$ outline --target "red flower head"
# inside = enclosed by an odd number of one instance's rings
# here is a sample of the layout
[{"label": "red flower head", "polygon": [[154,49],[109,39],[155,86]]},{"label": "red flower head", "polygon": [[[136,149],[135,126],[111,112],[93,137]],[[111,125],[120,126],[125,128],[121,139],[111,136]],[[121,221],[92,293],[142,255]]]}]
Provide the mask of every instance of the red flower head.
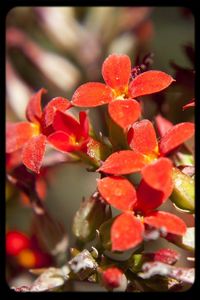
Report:
[{"label": "red flower head", "polygon": [[163,72],[157,71],[147,71],[139,75],[130,82],[131,74],[131,61],[127,55],[111,54],[104,62],[102,68],[102,75],[106,84],[95,82],[91,82],[81,85],[75,92],[72,98],[72,101],[75,106],[86,107],[93,107],[105,104],[109,104],[108,109],[111,118],[120,126],[125,129],[139,118],[141,113],[141,109],[139,103],[133,98],[158,92],[168,87],[174,79],[170,76]]},{"label": "red flower head", "polygon": [[41,106],[41,100],[42,94],[48,92],[42,88],[36,93],[32,96],[26,110],[26,115],[28,122],[21,122],[15,123],[7,122],[6,127],[6,153],[11,153],[19,149],[22,149],[22,161],[25,166],[34,172],[39,173],[46,147],[47,137],[53,130],[52,125],[53,120],[56,110],[64,111],[71,107],[71,103],[66,99],[61,97],[57,97],[51,100],[46,106],[43,112]]},{"label": "red flower head", "polygon": [[53,125],[55,132],[48,136],[48,140],[53,146],[59,150],[66,152],[79,151],[86,151],[86,147],[89,140],[89,123],[87,115],[85,112],[80,112],[79,115],[79,122],[74,118],[72,116],[68,115],[63,112],[59,111],[57,111],[54,118]]},{"label": "red flower head", "polygon": [[[153,125],[149,120],[143,120],[133,124],[128,133],[128,141],[132,150],[124,150],[111,154],[98,170],[109,174],[118,175],[122,175],[131,173],[141,171],[143,179],[142,180],[138,192],[138,197],[141,198],[140,203],[140,208],[145,207],[150,209],[154,208],[155,202],[145,200],[148,199],[149,187],[154,189],[163,191],[163,197],[169,197],[173,189],[172,174],[172,164],[170,159],[163,157],[165,156],[182,144],[194,134],[194,124],[188,122],[177,124],[166,131],[166,127],[166,123],[162,123],[165,125],[161,128],[165,133],[161,138],[159,142],[157,142],[156,135]],[[168,122],[167,126],[171,126]]]},{"label": "red flower head", "polygon": [[[169,213],[161,211],[154,211],[159,205],[168,199],[165,192],[169,188],[169,184],[164,180],[166,176],[164,167],[158,173],[158,177],[162,182],[162,189],[152,188],[147,185],[148,189],[148,194],[143,183],[140,183],[138,190],[136,191],[134,187],[126,178],[120,177],[106,177],[98,181],[98,190],[105,201],[114,207],[124,212],[116,218],[113,223],[111,229],[111,234],[112,250],[124,251],[137,246],[143,241],[143,238],[145,229],[144,224],[149,225],[157,229],[165,231],[167,233],[178,235],[184,235],[186,231],[186,224],[178,217]],[[145,195],[145,200],[142,199],[143,192]]]}]

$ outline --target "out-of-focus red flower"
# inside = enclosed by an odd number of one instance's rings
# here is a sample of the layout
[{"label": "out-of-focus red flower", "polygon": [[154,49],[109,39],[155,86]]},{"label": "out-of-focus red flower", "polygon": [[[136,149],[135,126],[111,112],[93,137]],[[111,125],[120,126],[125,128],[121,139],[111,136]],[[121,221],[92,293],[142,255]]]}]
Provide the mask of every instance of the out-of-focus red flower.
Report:
[{"label": "out-of-focus red flower", "polygon": [[9,256],[15,257],[16,261],[21,267],[28,268],[39,268],[47,266],[51,263],[51,258],[48,254],[43,252],[38,246],[37,244],[33,243],[33,242],[30,237],[27,236],[27,235],[20,231],[8,231],[6,235],[6,254]]},{"label": "out-of-focus red flower", "polygon": [[172,163],[170,159],[163,157],[165,156],[182,144],[194,134],[194,124],[189,122],[181,123],[171,127],[161,138],[159,142],[157,140],[155,131],[152,123],[148,120],[142,120],[142,121],[134,123],[128,132],[128,142],[132,150],[124,150],[114,153],[109,156],[98,170],[105,173],[116,175],[122,175],[131,173],[141,171],[142,177],[143,178],[138,189],[137,194],[141,199],[139,202],[141,211],[155,208],[151,206],[155,204],[153,201],[149,201],[149,187],[150,187],[163,193],[163,199],[169,197],[173,189],[172,174]]},{"label": "out-of-focus red flower", "polygon": [[26,115],[28,122],[19,122],[15,123],[7,122],[6,127],[6,153],[12,153],[19,149],[22,149],[22,161],[24,165],[35,173],[39,173],[45,151],[47,141],[47,137],[53,130],[52,124],[53,120],[56,110],[64,111],[70,108],[72,103],[66,99],[61,97],[57,97],[53,99],[48,103],[43,112],[41,106],[41,100],[42,94],[48,92],[42,88],[36,93],[32,96],[26,110]]},{"label": "out-of-focus red flower", "polygon": [[85,151],[86,149],[87,144],[89,141],[89,123],[88,119],[87,114],[83,111],[79,113],[79,123],[76,119],[69,115],[61,111],[57,111],[55,115],[54,120],[52,125],[54,129],[55,132],[54,132],[48,136],[48,141],[57,149],[65,152],[80,151]]},{"label": "out-of-focus red flower", "polygon": [[[156,190],[148,186],[148,199],[142,200],[143,186],[140,185],[137,192],[134,187],[126,178],[110,176],[99,180],[98,183],[98,189],[104,200],[114,207],[124,212],[118,216],[114,221],[111,228],[111,233],[112,251],[124,251],[134,247],[141,243],[143,239],[145,229],[144,224],[149,225],[157,229],[162,229],[167,233],[178,235],[184,235],[186,231],[186,224],[178,217],[165,211],[153,211],[160,205],[161,199],[163,203],[167,199],[166,195],[161,191]],[[163,167],[159,172],[162,179],[164,179],[166,171]],[[162,190],[168,189],[168,183],[164,180],[162,182]],[[139,198],[138,196],[138,192],[139,188],[141,193]],[[147,201],[152,202],[149,206]],[[144,207],[142,206],[144,201]]]},{"label": "out-of-focus red flower", "polygon": [[30,244],[30,240],[28,236],[23,233],[19,231],[9,231],[6,235],[6,253],[9,255],[17,255],[23,250],[27,248],[29,248]]},{"label": "out-of-focus red flower", "polygon": [[119,287],[122,281],[123,272],[119,269],[116,267],[110,267],[108,268],[102,272],[102,277],[103,283],[104,283],[106,287],[111,289]]},{"label": "out-of-focus red flower", "polygon": [[195,107],[195,99],[193,98],[188,104],[184,105],[182,109],[185,110],[191,107]]},{"label": "out-of-focus red flower", "polygon": [[91,82],[81,85],[75,92],[72,98],[72,102],[75,106],[86,107],[94,107],[109,103],[108,108],[109,114],[114,121],[120,126],[125,129],[139,118],[141,113],[141,109],[139,103],[133,98],[158,92],[168,87],[174,80],[172,77],[163,72],[153,70],[151,71],[147,71],[139,75],[130,82],[131,74],[131,61],[127,55],[111,54],[104,62],[102,68],[102,75],[106,84],[95,82]]}]

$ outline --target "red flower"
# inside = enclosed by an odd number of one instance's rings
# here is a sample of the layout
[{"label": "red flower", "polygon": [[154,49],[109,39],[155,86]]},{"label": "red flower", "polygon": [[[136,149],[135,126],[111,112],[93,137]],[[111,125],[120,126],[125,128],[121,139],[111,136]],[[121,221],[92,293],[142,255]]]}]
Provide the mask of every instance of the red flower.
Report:
[{"label": "red flower", "polygon": [[6,127],[6,153],[11,153],[19,149],[22,149],[22,161],[25,166],[34,172],[39,173],[43,158],[47,140],[47,136],[53,131],[52,124],[53,120],[56,110],[64,111],[71,107],[71,103],[66,99],[61,97],[57,97],[51,100],[46,106],[43,112],[41,106],[41,100],[42,94],[48,92],[42,88],[36,93],[32,96],[26,110],[26,115],[28,122],[21,122],[15,123],[7,122]]},{"label": "red flower", "polygon": [[147,193],[148,197],[144,202],[144,204],[152,201],[153,204],[150,211],[148,204],[146,206],[142,204],[142,191],[139,198],[138,195],[138,190],[141,189],[141,183],[137,191],[135,189],[133,185],[126,179],[122,177],[106,177],[98,181],[98,189],[101,195],[105,200],[107,202],[114,207],[124,212],[116,218],[113,223],[111,229],[111,233],[112,251],[124,251],[139,245],[143,240],[144,231],[145,229],[144,224],[149,225],[158,229],[162,229],[169,233],[177,235],[184,235],[186,231],[186,224],[178,217],[169,213],[161,211],[152,211],[153,209],[159,207],[161,200],[163,202],[167,200],[167,198],[163,191],[168,189],[168,183],[163,180],[165,176],[165,169],[163,168],[159,171],[162,184],[162,190],[157,190],[149,187],[148,194]]},{"label": "red flower", "polygon": [[80,151],[85,151],[86,149],[87,144],[89,140],[89,123],[87,115],[85,112],[80,112],[79,115],[79,122],[74,118],[71,116],[64,113],[60,111],[57,111],[54,118],[53,124],[52,124],[55,131],[55,132],[48,136],[48,141],[57,149],[65,152]]},{"label": "red flower", "polygon": [[[165,197],[169,197],[173,189],[172,178],[172,164],[170,159],[164,157],[183,143],[194,134],[194,124],[189,122],[181,123],[171,127],[161,138],[159,142],[157,142],[156,135],[153,125],[149,120],[142,120],[142,121],[134,123],[128,132],[128,141],[132,150],[124,150],[114,153],[109,156],[98,170],[109,174],[118,175],[122,175],[131,173],[141,171],[143,179],[141,184],[143,196],[141,193],[142,200],[144,203],[145,196],[144,194],[148,193],[148,186],[149,186],[157,190],[163,191]],[[163,184],[165,184],[165,189],[163,190]],[[138,192],[140,198],[140,191],[139,193]]]},{"label": "red flower", "polygon": [[174,79],[170,76],[163,72],[157,71],[147,71],[139,75],[129,83],[131,76],[131,61],[127,55],[123,55],[111,54],[104,62],[102,68],[102,75],[106,84],[95,82],[91,82],[81,85],[75,92],[72,98],[72,102],[75,106],[86,107],[93,107],[105,104],[109,104],[108,109],[111,118],[120,126],[125,129],[139,118],[141,113],[141,109],[139,103],[133,98],[158,92],[168,87]]},{"label": "red flower", "polygon": [[49,265],[51,261],[51,257],[46,253],[42,252],[35,243],[33,244],[32,240],[27,235],[22,232],[18,231],[8,231],[6,235],[6,251],[7,255],[15,257],[19,265],[25,268],[39,268],[44,267]]}]

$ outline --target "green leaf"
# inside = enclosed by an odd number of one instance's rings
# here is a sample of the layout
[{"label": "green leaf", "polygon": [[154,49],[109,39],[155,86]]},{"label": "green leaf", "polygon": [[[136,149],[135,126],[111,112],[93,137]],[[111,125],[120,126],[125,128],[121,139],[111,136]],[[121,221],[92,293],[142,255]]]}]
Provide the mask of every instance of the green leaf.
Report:
[{"label": "green leaf", "polygon": [[126,134],[125,134],[123,129],[115,123],[112,119],[108,117],[108,121],[109,135],[109,139],[113,147],[113,150],[116,151],[124,149],[129,149],[127,142]]},{"label": "green leaf", "polygon": [[113,223],[116,218],[117,217],[110,219],[102,224],[99,229],[99,235],[103,248],[107,250],[111,250],[112,246],[111,239],[110,230],[111,232],[111,227]]}]

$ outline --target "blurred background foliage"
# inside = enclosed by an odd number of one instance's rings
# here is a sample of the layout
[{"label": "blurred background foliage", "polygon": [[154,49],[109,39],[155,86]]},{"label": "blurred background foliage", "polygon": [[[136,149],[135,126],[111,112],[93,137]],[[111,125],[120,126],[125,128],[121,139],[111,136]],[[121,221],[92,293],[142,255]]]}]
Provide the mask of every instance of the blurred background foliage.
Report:
[{"label": "blurred background foliage", "polygon": [[[189,9],[181,7],[15,7],[8,14],[6,20],[6,120],[13,121],[25,120],[25,108],[32,93],[43,87],[48,90],[48,94],[44,96],[43,106],[53,97],[62,96],[71,99],[73,93],[80,84],[89,81],[103,81],[101,74],[101,64],[110,53],[125,53],[129,55],[133,66],[140,64],[147,53],[153,53],[153,61],[149,68],[166,72],[174,77],[176,81],[170,88],[158,94],[144,97],[143,107],[144,113],[143,117],[152,120],[156,113],[160,112],[167,118],[175,124],[182,121],[192,121],[194,117],[193,110],[182,111],[182,106],[194,97],[194,17]],[[45,202],[51,214],[64,224],[69,236],[69,244],[73,245],[74,241],[71,229],[73,217],[80,204],[82,197],[88,197],[95,191],[97,174],[86,171],[86,167],[79,163],[66,163],[55,167],[48,187]],[[6,189],[7,200],[6,205],[6,228],[21,230],[29,234],[32,217],[32,211],[30,207],[24,204],[18,191],[8,183]],[[89,115],[96,131],[106,134],[106,130],[103,117],[104,107],[90,109]]]}]

